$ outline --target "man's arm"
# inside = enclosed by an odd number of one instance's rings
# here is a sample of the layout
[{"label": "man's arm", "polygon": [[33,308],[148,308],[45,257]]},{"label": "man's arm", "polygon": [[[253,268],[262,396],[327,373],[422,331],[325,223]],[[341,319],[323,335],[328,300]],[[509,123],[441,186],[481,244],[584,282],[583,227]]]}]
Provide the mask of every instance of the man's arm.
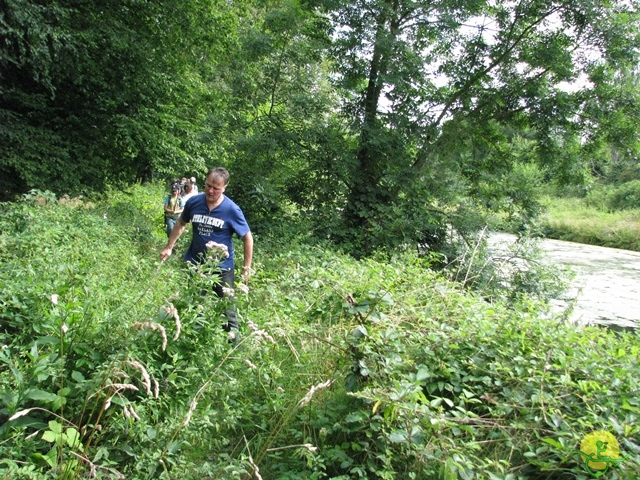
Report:
[{"label": "man's arm", "polygon": [[167,259],[171,254],[176,242],[180,237],[184,230],[187,224],[180,216],[174,226],[169,237],[166,247],[162,250],[161,255],[161,260],[163,261]]},{"label": "man's arm", "polygon": [[244,245],[244,264],[242,270],[242,277],[246,284],[248,282],[251,274],[251,270],[253,251],[253,238],[250,231],[242,238]]}]

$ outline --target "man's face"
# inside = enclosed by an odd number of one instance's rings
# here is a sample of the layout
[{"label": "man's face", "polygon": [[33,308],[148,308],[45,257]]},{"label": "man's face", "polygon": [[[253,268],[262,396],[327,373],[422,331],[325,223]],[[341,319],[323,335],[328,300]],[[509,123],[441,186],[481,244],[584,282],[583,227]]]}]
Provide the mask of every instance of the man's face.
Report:
[{"label": "man's face", "polygon": [[217,202],[225,190],[226,186],[223,181],[223,180],[209,176],[205,182],[205,193],[207,202],[212,204]]}]

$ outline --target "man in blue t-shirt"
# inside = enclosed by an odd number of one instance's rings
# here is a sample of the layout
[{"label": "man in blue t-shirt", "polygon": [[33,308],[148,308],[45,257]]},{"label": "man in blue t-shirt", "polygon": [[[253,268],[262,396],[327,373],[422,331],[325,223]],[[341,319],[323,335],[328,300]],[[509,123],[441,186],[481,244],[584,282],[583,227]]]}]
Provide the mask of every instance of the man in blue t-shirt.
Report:
[{"label": "man in blue t-shirt", "polygon": [[[227,246],[228,255],[219,266],[221,282],[214,290],[219,297],[223,297],[223,287],[235,288],[234,269],[234,253],[232,239],[234,232],[242,239],[244,244],[244,263],[242,271],[242,277],[247,283],[250,275],[253,252],[253,237],[241,209],[229,198],[223,194],[229,182],[229,172],[220,166],[209,171],[204,184],[204,192],[190,198],[187,202],[170,235],[166,246],[161,253],[162,261],[166,260],[171,254],[175,244],[189,222],[193,223],[191,244],[184,257],[185,261],[197,264],[205,261],[207,249],[207,243],[212,242]],[[226,330],[237,329],[238,325],[234,309],[229,309],[226,314],[228,322]]]}]

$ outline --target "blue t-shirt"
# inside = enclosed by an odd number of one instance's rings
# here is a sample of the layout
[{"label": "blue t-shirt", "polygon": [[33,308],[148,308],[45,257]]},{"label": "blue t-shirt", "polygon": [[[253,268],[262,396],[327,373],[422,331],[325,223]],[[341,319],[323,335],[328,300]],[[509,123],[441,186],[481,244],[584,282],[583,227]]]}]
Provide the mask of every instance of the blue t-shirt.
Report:
[{"label": "blue t-shirt", "polygon": [[202,193],[192,197],[187,201],[181,216],[182,220],[193,224],[192,233],[193,237],[191,244],[184,257],[186,261],[194,263],[201,263],[206,255],[206,244],[210,241],[226,245],[230,256],[223,260],[219,266],[225,269],[234,269],[234,255],[232,237],[234,232],[242,239],[250,230],[242,211],[232,200],[225,196],[220,204],[211,211],[207,205],[206,195]]}]

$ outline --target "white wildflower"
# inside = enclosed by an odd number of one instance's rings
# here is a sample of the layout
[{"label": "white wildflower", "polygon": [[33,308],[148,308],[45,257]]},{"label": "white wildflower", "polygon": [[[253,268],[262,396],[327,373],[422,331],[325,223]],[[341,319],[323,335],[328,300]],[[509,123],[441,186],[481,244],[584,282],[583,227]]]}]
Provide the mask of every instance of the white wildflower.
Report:
[{"label": "white wildflower", "polygon": [[128,390],[139,391],[139,390],[136,386],[132,384],[122,383],[113,383],[112,382],[111,387],[117,392],[121,390]]},{"label": "white wildflower", "polygon": [[252,370],[256,370],[257,368],[250,360],[246,359],[245,358],[245,362]]},{"label": "white wildflower", "polygon": [[152,323],[152,329],[158,330],[160,332],[162,339],[162,351],[165,351],[167,346],[167,340],[166,329],[161,325],[156,323]]},{"label": "white wildflower", "polygon": [[259,338],[263,338],[270,342],[270,343],[275,344],[277,343],[273,337],[270,334],[264,330],[256,330],[252,332],[252,335]]},{"label": "white wildflower", "polygon": [[317,447],[312,445],[312,444],[307,443],[302,445],[300,445],[304,448],[305,448],[311,452],[315,452],[317,449]]},{"label": "white wildflower", "polygon": [[69,330],[69,328],[66,324],[62,324],[61,329],[62,334],[66,334]]},{"label": "white wildflower", "polygon": [[141,323],[143,322],[136,322],[131,326],[134,328],[141,329],[148,328],[151,330],[155,330],[160,332],[162,340],[162,350],[165,351],[167,344],[167,338],[166,331],[165,327],[158,323],[153,322],[151,319],[148,319],[147,322]]},{"label": "white wildflower", "polygon": [[157,398],[159,397],[159,384],[155,378],[153,379],[154,385],[154,397]]},{"label": "white wildflower", "polygon": [[181,322],[176,308],[173,304],[169,302],[167,307],[163,307],[163,308],[167,314],[173,317],[175,321],[176,331],[173,338],[174,341],[178,339],[180,335],[181,331]]},{"label": "white wildflower", "polygon": [[259,327],[253,322],[248,320],[247,324],[253,335],[259,338],[263,338],[269,341],[270,343],[275,344],[277,343],[274,339],[269,333],[264,330],[259,329]]},{"label": "white wildflower", "polygon": [[244,294],[248,294],[249,292],[249,287],[245,284],[241,283],[236,286],[236,287],[240,292]]},{"label": "white wildflower", "polygon": [[53,305],[57,305],[58,304],[59,296],[56,294],[52,294],[50,298],[51,301]]},{"label": "white wildflower", "polygon": [[255,476],[257,480],[263,480],[259,472],[259,468],[258,467],[255,463],[251,457],[249,459],[251,465],[254,469],[254,476]]},{"label": "white wildflower", "polygon": [[103,405],[103,410],[105,410],[105,411],[110,407],[111,403],[113,397],[109,397],[105,402],[104,407]]},{"label": "white wildflower", "polygon": [[213,254],[221,253],[226,258],[230,257],[229,256],[228,248],[226,245],[217,243],[212,241],[208,241],[205,245],[207,249],[211,250]]},{"label": "white wildflower", "polygon": [[133,405],[130,404],[129,407],[131,415],[137,420],[139,421],[141,420],[134,408]]},{"label": "white wildflower", "polygon": [[223,287],[222,289],[224,297],[232,297],[234,294],[234,289],[233,289],[229,287]]},{"label": "white wildflower", "polygon": [[29,409],[22,410],[16,413],[12,416],[10,417],[8,421],[12,421],[18,418],[27,415],[31,410],[32,412],[33,408],[29,408]]}]

